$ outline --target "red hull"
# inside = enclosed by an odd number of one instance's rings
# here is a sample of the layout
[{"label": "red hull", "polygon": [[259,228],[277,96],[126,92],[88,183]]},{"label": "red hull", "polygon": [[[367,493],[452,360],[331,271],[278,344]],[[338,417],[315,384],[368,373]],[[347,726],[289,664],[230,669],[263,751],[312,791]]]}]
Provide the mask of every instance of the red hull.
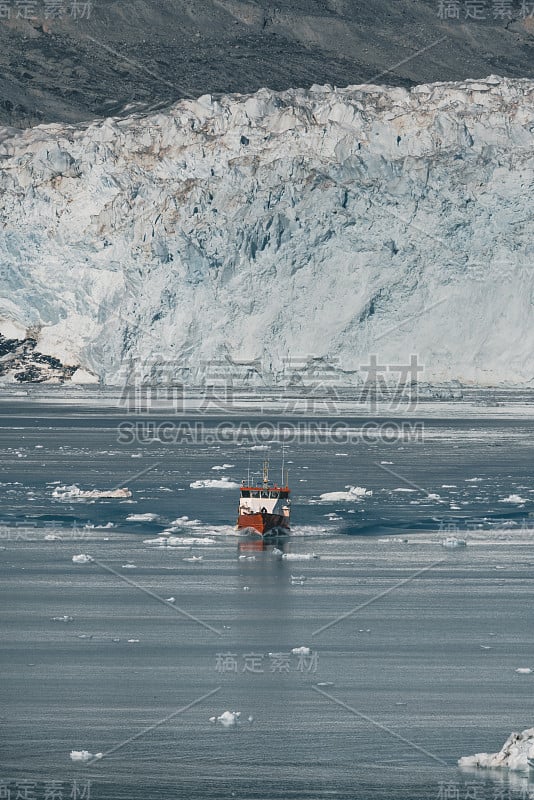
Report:
[{"label": "red hull", "polygon": [[285,516],[276,514],[264,513],[259,513],[255,514],[239,514],[237,524],[238,529],[252,528],[262,535],[264,535],[275,528],[283,528],[289,531],[289,521]]}]

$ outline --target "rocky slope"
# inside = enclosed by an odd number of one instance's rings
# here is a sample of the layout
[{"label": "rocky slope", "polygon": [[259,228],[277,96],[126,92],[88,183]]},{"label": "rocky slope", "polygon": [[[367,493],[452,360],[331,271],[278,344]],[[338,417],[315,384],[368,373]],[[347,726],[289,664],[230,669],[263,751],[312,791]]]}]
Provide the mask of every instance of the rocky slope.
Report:
[{"label": "rocky slope", "polygon": [[[169,104],[183,97],[193,98],[208,92],[253,92],[264,86],[277,90],[328,82],[341,86],[376,80],[378,74],[382,83],[407,86],[429,81],[480,78],[491,73],[534,78],[533,65],[534,30],[533,3],[514,0],[504,4],[486,0],[478,3],[478,13],[469,15],[467,2],[442,3],[438,0],[292,0],[189,0],[88,0],[31,0],[27,3],[5,0],[0,21],[0,123],[26,127],[43,121],[78,121],[121,112],[128,104]],[[459,18],[440,18],[440,5],[453,17],[456,4]]]},{"label": "rocky slope", "polygon": [[[534,374],[532,199],[534,179],[534,82],[490,77],[482,81],[420,85],[410,90],[364,85],[340,89],[318,85],[309,89],[182,101],[166,111],[99,120],[83,126],[53,124],[24,131],[0,130],[0,333],[10,340],[32,339],[31,352],[56,358],[65,367],[82,367],[106,383],[117,384],[133,373],[159,380],[170,373],[198,384],[227,369],[273,383],[293,364],[323,364],[345,384],[359,380],[373,353],[388,374],[416,353],[424,380],[487,384],[531,382]],[[4,378],[22,367],[4,368]]]}]

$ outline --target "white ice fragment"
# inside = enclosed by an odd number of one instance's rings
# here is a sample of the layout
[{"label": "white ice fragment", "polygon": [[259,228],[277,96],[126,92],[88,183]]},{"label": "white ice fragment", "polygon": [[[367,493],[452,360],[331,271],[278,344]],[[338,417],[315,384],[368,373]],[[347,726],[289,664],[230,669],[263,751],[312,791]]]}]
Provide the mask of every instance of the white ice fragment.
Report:
[{"label": "white ice fragment", "polygon": [[151,522],[155,521],[159,519],[159,515],[155,513],[149,513],[131,514],[127,516],[126,520],[132,522]]},{"label": "white ice fragment", "polygon": [[122,565],[122,569],[136,569],[137,567],[135,564],[131,563],[127,563]]},{"label": "white ice fragment", "polygon": [[44,538],[46,542],[47,541],[61,541],[62,537],[58,535],[52,534],[46,534]]},{"label": "white ice fragment", "polygon": [[87,762],[87,761],[95,759],[95,760],[99,760],[103,758],[103,753],[98,753],[93,755],[92,753],[86,750],[77,751],[73,749],[70,753],[70,759],[73,761]]},{"label": "white ice fragment", "polygon": [[[284,560],[291,561],[302,561],[316,559],[320,558],[314,553],[283,553],[280,557]],[[274,549],[273,552],[274,555]]]},{"label": "white ice fragment", "polygon": [[520,733],[512,733],[499,752],[491,754],[485,753],[479,753],[472,756],[463,757],[459,759],[458,765],[462,767],[505,768],[512,770],[528,770],[528,759],[534,757],[534,728],[529,728]]},{"label": "white ice fragment", "polygon": [[93,558],[89,555],[85,554],[81,554],[77,555],[72,556],[72,562],[78,564],[87,564],[93,562]]},{"label": "white ice fragment", "polygon": [[517,673],[522,674],[530,674],[532,673],[532,669],[527,667],[522,667],[524,668],[518,668],[514,671]]},{"label": "white ice fragment", "polygon": [[184,562],[188,562],[197,563],[202,561],[203,560],[203,556],[196,556],[192,555],[194,556],[183,558]]},{"label": "white ice fragment", "polygon": [[442,546],[451,549],[462,547],[464,547],[468,544],[465,540],[457,538],[453,536],[452,537],[448,537],[442,542]]},{"label": "white ice fragment", "polygon": [[166,599],[167,604],[168,603],[174,604],[176,601],[176,600],[174,596],[172,596]]},{"label": "white ice fragment", "polygon": [[250,591],[250,587],[248,586],[244,586],[243,589],[243,591],[247,592]]},{"label": "white ice fragment", "polygon": [[345,487],[348,491],[344,492],[340,491],[336,492],[329,492],[321,494],[319,499],[323,502],[340,501],[358,501],[364,498],[372,496],[373,491],[362,487],[348,485]]},{"label": "white ice fragment", "polygon": [[197,489],[239,489],[241,485],[224,476],[219,479],[206,479],[194,481],[190,483],[190,488]]},{"label": "white ice fragment", "polygon": [[132,638],[127,640],[128,643],[139,643],[140,641],[140,640],[136,638]]},{"label": "white ice fragment", "polygon": [[295,655],[310,655],[310,648],[305,646],[300,646],[302,647],[296,647],[291,650],[291,653]]},{"label": "white ice fragment", "polygon": [[528,501],[520,496],[520,495],[512,493],[505,498],[501,499],[499,502],[503,503],[518,504],[522,504]]},{"label": "white ice fragment", "polygon": [[63,615],[61,616],[57,616],[52,618],[52,621],[62,622],[69,623],[67,622],[71,622],[75,619],[71,616],[67,615]]},{"label": "white ice fragment", "polygon": [[239,718],[241,716],[241,712],[231,711],[224,711],[221,715],[217,717],[217,721],[221,723],[223,727],[227,728],[235,726],[238,724]]},{"label": "white ice fragment", "polygon": [[127,488],[122,488],[107,490],[82,490],[75,484],[68,486],[57,486],[52,493],[52,497],[62,500],[74,500],[97,499],[103,498],[116,499],[128,498],[132,496],[131,491]]}]

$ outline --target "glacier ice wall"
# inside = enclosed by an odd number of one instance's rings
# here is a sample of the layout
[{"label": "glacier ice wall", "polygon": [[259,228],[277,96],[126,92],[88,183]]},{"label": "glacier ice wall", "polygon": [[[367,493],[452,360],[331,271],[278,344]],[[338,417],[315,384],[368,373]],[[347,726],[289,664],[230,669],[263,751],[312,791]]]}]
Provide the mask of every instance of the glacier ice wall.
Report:
[{"label": "glacier ice wall", "polygon": [[160,365],[175,365],[179,374],[200,382],[213,362],[257,362],[267,380],[276,381],[288,359],[327,359],[349,384],[374,353],[383,364],[406,363],[414,353],[424,366],[424,380],[488,384],[530,382],[534,376],[533,275],[534,81],[491,77],[484,80],[415,86],[412,90],[368,85],[235,95],[180,102],[164,113],[98,120],[86,125],[44,125],[28,130],[0,129],[0,329],[24,330],[37,340],[39,351],[96,374],[104,383],[117,384],[132,367],[154,377]]}]

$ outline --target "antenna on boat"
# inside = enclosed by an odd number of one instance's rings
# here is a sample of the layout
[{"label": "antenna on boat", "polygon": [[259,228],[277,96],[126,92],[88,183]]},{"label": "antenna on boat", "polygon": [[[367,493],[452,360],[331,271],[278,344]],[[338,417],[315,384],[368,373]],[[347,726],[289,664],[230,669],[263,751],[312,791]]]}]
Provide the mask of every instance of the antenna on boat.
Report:
[{"label": "antenna on boat", "polygon": [[281,477],[281,484],[283,487],[284,483],[284,473],[285,453],[285,442],[282,442],[282,456]]},{"label": "antenna on boat", "polygon": [[247,486],[250,486],[250,462],[251,458],[250,453],[249,451],[248,457],[248,461],[247,478]]},{"label": "antenna on boat", "polygon": [[269,478],[268,474],[269,468],[269,460],[265,459],[263,463],[263,483],[265,486],[268,484]]}]

